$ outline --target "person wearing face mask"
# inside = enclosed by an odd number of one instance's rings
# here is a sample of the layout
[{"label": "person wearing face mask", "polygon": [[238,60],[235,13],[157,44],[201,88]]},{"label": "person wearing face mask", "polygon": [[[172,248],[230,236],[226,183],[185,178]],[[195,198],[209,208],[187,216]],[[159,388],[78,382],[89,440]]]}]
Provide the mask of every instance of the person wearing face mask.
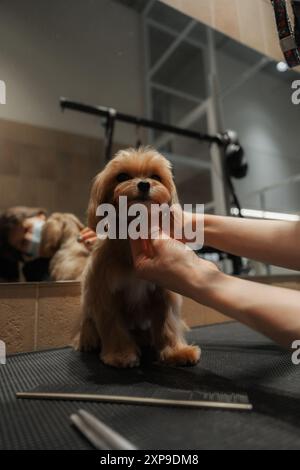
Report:
[{"label": "person wearing face mask", "polygon": [[[46,281],[50,280],[49,269],[50,258],[40,257],[40,248],[43,228],[47,218],[47,213],[45,209],[39,208],[33,208],[18,206],[6,210],[0,217],[0,282],[17,282],[23,280],[33,282]],[[78,242],[83,243],[89,251],[93,248],[96,238],[95,234],[87,228],[84,228],[78,238]]]},{"label": "person wearing face mask", "polygon": [[0,216],[0,280],[3,282],[16,282],[21,280],[32,281],[41,281],[49,279],[49,259],[39,257],[39,249],[41,238],[42,229],[46,219],[46,210],[39,208],[31,208],[19,206],[8,209]]}]

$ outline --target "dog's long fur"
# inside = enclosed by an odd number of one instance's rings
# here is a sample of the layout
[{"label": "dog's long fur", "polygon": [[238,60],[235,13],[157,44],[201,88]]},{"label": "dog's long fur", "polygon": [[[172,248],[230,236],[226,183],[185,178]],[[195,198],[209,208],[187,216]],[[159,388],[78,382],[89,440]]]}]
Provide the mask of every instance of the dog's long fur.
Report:
[{"label": "dog's long fur", "polygon": [[[188,345],[184,337],[185,325],[180,316],[181,296],[151,283],[137,278],[133,264],[128,240],[108,239],[98,240],[86,268],[82,285],[82,314],[78,331],[74,341],[74,347],[82,351],[101,349],[101,360],[106,364],[117,367],[130,367],[137,366],[140,360],[141,348],[145,344],[152,347],[161,362],[174,365],[183,365],[194,364],[199,360],[200,352],[198,347]],[[127,196],[129,202],[139,201],[141,197],[137,184],[142,180],[150,183],[149,201],[158,204],[166,203],[170,205],[178,201],[169,162],[157,152],[149,148],[122,150],[115,157],[95,179],[92,188],[88,212],[88,226],[95,231],[99,219],[96,215],[96,208],[103,203],[113,203],[116,207],[119,196]],[[125,173],[131,176],[129,180],[119,183],[116,176]]]},{"label": "dog's long fur", "polygon": [[80,221],[75,215],[68,213],[53,213],[47,220],[42,230],[42,234],[40,250],[41,257],[51,258],[49,269],[51,279],[56,281],[71,280],[80,280],[90,254],[87,248],[82,244],[78,242],[78,236],[84,227]]}]

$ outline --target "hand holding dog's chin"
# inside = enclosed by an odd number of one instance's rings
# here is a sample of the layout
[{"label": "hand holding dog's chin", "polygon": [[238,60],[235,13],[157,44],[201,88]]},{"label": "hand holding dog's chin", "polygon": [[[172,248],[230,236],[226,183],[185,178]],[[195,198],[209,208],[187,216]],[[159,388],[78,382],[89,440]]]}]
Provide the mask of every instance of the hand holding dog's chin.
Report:
[{"label": "hand holding dog's chin", "polygon": [[134,263],[138,277],[155,283],[182,295],[199,300],[199,293],[204,303],[209,303],[210,296],[214,285],[221,274],[217,267],[212,263],[197,257],[194,252],[186,248],[184,244],[167,236],[162,239],[147,240],[146,242],[142,240],[131,240],[131,248]]},{"label": "hand holding dog's chin", "polygon": [[[201,213],[194,213],[183,211],[179,204],[174,206],[171,215],[171,221],[174,223],[171,223],[171,236],[182,242],[187,244],[196,242],[196,236],[194,239],[190,238],[191,231],[195,234],[200,232],[201,230],[204,234],[204,215]],[[172,224],[177,224],[182,227],[182,236],[178,236],[178,234],[174,232],[174,225]],[[188,238],[186,238],[185,234],[188,234]]]}]

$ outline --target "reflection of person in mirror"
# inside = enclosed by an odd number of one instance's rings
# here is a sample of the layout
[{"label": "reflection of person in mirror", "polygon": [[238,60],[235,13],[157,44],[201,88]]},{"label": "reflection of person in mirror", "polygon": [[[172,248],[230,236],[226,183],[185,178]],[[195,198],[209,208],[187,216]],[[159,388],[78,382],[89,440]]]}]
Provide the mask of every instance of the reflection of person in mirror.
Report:
[{"label": "reflection of person in mirror", "polygon": [[32,208],[19,206],[8,209],[0,216],[0,280],[5,282],[30,281],[63,280],[78,279],[83,269],[90,250],[92,246],[91,242],[86,240],[82,245],[77,242],[82,231],[86,237],[86,230],[77,217],[72,214],[55,213],[47,217],[46,209],[38,208]]}]

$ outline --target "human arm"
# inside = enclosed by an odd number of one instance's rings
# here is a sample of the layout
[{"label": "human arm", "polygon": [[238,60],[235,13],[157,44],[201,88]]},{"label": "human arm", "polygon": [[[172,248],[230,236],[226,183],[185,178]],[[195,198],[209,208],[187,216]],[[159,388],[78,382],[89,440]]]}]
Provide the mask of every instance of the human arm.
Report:
[{"label": "human arm", "polygon": [[197,257],[191,250],[187,250],[181,242],[168,238],[147,241],[148,250],[145,246],[145,241],[139,240],[131,240],[131,246],[134,264],[139,277],[156,283],[166,288],[191,298],[197,302],[219,311],[238,321],[243,323],[269,337],[282,346],[290,348],[293,341],[300,338],[300,292],[262,284],[229,276],[219,271],[214,264]]},{"label": "human arm", "polygon": [[204,241],[205,245],[239,256],[245,257],[265,263],[279,266],[291,269],[300,270],[300,222],[296,222],[265,220],[250,219],[209,215],[204,215]]}]

